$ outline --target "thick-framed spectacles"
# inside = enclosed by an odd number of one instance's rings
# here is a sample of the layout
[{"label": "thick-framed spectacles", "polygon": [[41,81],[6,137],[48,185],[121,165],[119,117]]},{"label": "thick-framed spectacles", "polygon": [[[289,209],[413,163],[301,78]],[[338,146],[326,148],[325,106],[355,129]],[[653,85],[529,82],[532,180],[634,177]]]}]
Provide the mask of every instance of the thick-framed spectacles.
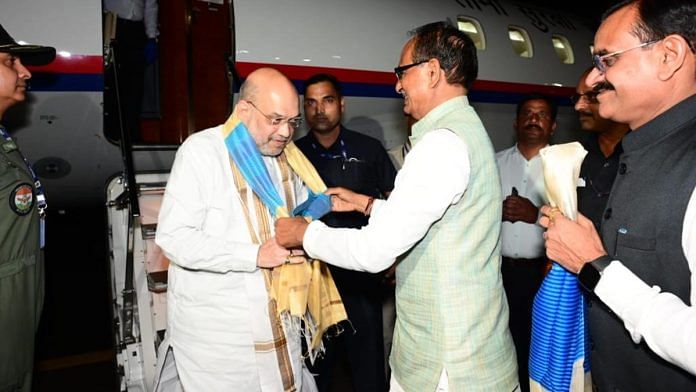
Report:
[{"label": "thick-framed spectacles", "polygon": [[619,55],[632,50],[644,47],[650,45],[655,44],[661,40],[654,40],[633,47],[602,55],[593,55],[593,65],[601,74],[605,73],[608,67],[606,61],[608,59]]},{"label": "thick-framed spectacles", "polygon": [[422,64],[428,62],[428,60],[422,60],[424,61],[415,62],[410,64],[399,66],[394,68],[394,73],[395,73],[398,80],[401,80],[405,72],[406,71],[411,68]]},{"label": "thick-framed spectacles", "polygon": [[581,101],[584,98],[588,103],[593,104],[597,103],[598,101],[597,99],[598,93],[594,91],[588,91],[584,93],[579,93],[573,94],[570,98],[571,101],[574,105]]},{"label": "thick-framed spectacles", "polygon": [[281,117],[275,117],[268,115],[262,111],[251,101],[246,101],[255,109],[269,121],[270,125],[276,128],[286,123],[295,130],[302,126],[303,120],[301,116],[286,119]]}]

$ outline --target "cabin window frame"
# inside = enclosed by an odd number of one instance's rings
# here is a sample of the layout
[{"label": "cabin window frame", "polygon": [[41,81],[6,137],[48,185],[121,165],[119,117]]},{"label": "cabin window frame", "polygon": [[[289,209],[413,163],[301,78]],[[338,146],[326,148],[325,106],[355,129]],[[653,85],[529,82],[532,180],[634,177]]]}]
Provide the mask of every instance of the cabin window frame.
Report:
[{"label": "cabin window frame", "polygon": [[[571,65],[575,63],[575,57],[573,48],[571,43],[569,39],[565,36],[561,34],[551,34],[551,41],[553,48],[554,52],[561,63]],[[557,47],[557,40],[562,46],[563,47]]]},{"label": "cabin window frame", "polygon": [[[467,34],[471,38],[475,45],[477,50],[483,51],[487,48],[485,33],[482,25],[476,18],[468,16],[462,15],[457,15],[457,29]],[[461,23],[467,23],[473,26],[476,31],[472,32],[462,29]]]},{"label": "cabin window frame", "polygon": [[[530,35],[527,30],[520,26],[516,25],[508,25],[508,39],[514,52],[521,58],[528,58],[530,59],[534,57],[534,46]],[[522,40],[517,40],[511,37],[513,31],[521,36]]]}]

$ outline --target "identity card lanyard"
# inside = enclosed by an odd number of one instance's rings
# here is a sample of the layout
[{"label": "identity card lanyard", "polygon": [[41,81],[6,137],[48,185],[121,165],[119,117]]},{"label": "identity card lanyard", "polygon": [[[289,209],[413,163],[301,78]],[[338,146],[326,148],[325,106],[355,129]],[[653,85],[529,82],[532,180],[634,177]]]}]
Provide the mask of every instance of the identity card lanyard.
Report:
[{"label": "identity card lanyard", "polygon": [[321,157],[327,159],[338,159],[342,158],[343,160],[342,165],[342,169],[345,170],[345,164],[347,160],[348,162],[347,152],[343,139],[339,137],[339,142],[341,150],[341,154],[332,154],[319,151],[319,150],[315,143],[312,143],[312,146],[315,151],[318,152]]},{"label": "identity card lanyard", "polygon": [[[18,148],[17,150],[20,156],[23,160],[34,181],[34,185],[37,191],[37,204],[40,220],[41,236],[40,245],[43,249],[45,242],[45,216],[47,205],[46,199],[43,187],[32,166],[24,155]],[[5,141],[14,143],[12,139],[4,127],[0,126],[0,133],[5,140]]]}]

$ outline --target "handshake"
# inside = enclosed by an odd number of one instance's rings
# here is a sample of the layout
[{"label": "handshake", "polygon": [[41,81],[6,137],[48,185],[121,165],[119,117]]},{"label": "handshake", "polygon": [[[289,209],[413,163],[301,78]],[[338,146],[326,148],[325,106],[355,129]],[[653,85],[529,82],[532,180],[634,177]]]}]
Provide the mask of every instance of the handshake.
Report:
[{"label": "handshake", "polygon": [[[259,252],[257,256],[257,266],[264,268],[272,268],[285,263],[294,264],[304,262],[305,257],[296,257],[304,254],[301,249],[305,232],[309,224],[308,219],[302,216],[298,216],[290,218],[278,218],[275,222],[275,236],[271,238],[259,248]],[[353,192],[345,188],[337,187],[328,189],[324,194],[330,198],[330,211],[337,212],[346,212],[357,211],[366,215],[370,214],[374,198],[369,196]],[[306,206],[301,210],[312,210],[312,204]]]}]

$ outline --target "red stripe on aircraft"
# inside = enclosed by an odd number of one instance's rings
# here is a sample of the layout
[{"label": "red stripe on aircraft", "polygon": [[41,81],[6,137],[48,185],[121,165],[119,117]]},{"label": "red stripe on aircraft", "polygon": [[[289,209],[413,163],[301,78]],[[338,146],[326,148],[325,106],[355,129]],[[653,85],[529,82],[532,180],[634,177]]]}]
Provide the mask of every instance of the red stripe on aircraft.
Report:
[{"label": "red stripe on aircraft", "polygon": [[240,77],[245,78],[253,71],[259,68],[266,67],[271,67],[280,71],[292,80],[304,80],[317,73],[330,73],[340,80],[345,82],[356,83],[379,84],[393,84],[397,81],[393,72],[387,72],[360,70],[307,66],[303,66],[282,64],[239,62],[236,65]]},{"label": "red stripe on aircraft", "polygon": [[32,66],[26,67],[32,72],[54,73],[67,74],[103,74],[103,57],[98,55],[72,55],[68,57],[57,55],[54,61],[48,65],[40,66]]},{"label": "red stripe on aircraft", "polygon": [[543,85],[519,83],[506,82],[483,80],[475,80],[472,90],[481,91],[500,92],[526,94],[534,92],[550,96],[569,97],[575,93],[575,88]]},{"label": "red stripe on aircraft", "polygon": [[[397,80],[393,72],[370,71],[364,70],[353,70],[338,68],[334,68],[280,64],[243,62],[237,62],[237,70],[240,77],[245,78],[253,71],[262,67],[271,67],[277,69],[293,80],[304,80],[319,72],[329,73],[335,76],[340,80],[347,83],[385,84],[394,85]],[[565,87],[484,80],[475,80],[473,90],[484,92],[500,92],[524,94],[535,92],[551,96],[568,97],[575,93],[575,88]]]}]

